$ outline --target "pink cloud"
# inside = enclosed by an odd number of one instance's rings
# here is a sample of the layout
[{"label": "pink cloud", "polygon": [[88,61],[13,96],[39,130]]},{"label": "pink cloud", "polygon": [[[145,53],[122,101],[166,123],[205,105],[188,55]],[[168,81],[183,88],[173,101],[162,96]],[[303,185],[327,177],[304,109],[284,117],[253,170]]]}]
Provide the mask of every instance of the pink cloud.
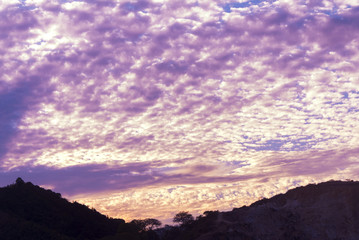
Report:
[{"label": "pink cloud", "polygon": [[[114,1],[92,2],[26,1],[22,4],[8,5],[1,9],[0,40],[1,47],[0,118],[0,155],[2,166],[7,178],[13,177],[16,169],[45,185],[50,182],[60,191],[76,194],[105,190],[126,191],[154,186],[159,189],[178,184],[190,185],[194,188],[211,184],[257,184],[268,179],[269,185],[283,178],[298,178],[303,182],[324,179],[326,174],[332,176],[354,176],[357,144],[357,101],[358,89],[357,70],[358,8],[353,3],[349,6],[333,0],[324,2],[310,1],[306,4],[299,3],[287,4],[283,1],[263,1],[257,4],[212,3],[143,1],[120,3]],[[121,184],[125,177],[106,178],[125,167],[129,177]],[[76,180],[76,171],[82,174],[81,186],[75,189],[71,187]],[[87,187],[85,182],[92,182],[93,170],[98,183],[94,188]],[[58,181],[70,175],[72,180],[61,188]],[[269,190],[255,187],[255,195],[268,194]],[[40,173],[39,179],[29,173],[28,168]],[[47,172],[57,176],[57,180],[48,180]],[[289,179],[281,189],[294,183]],[[233,201],[225,198],[220,206]],[[168,166],[174,171],[159,171]],[[246,166],[231,164],[239,161]]]}]

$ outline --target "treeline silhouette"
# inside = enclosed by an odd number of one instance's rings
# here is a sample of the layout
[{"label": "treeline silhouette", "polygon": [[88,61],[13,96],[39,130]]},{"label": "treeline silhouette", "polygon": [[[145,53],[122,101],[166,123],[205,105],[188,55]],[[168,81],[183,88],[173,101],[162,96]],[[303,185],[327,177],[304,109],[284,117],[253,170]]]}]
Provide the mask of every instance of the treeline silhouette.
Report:
[{"label": "treeline silhouette", "polygon": [[236,208],[229,212],[207,211],[195,218],[190,213],[183,211],[176,214],[173,219],[174,226],[166,225],[162,227],[160,221],[152,218],[142,219],[135,219],[127,223],[121,219],[110,218],[85,205],[69,201],[61,197],[61,194],[47,190],[18,178],[15,183],[0,189],[0,240],[7,240],[213,240],[259,240],[304,240],[308,239],[325,240],[333,239],[334,240],[359,239],[359,183],[349,180],[344,182],[338,181],[333,181],[305,186],[290,190],[285,194],[280,194],[268,199],[263,199],[248,206]]}]

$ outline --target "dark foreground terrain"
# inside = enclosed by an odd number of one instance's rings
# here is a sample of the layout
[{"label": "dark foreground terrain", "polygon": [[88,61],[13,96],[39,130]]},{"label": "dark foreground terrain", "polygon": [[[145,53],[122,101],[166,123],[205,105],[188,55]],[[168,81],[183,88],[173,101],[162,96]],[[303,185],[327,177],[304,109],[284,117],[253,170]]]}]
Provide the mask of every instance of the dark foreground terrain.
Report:
[{"label": "dark foreground terrain", "polygon": [[359,182],[347,181],[333,181],[310,185],[290,190],[284,194],[277,195],[269,199],[263,199],[254,203],[250,206],[236,208],[229,212],[208,211],[194,220],[190,214],[185,215],[178,219],[179,226],[167,226],[155,229],[161,223],[153,218],[149,221],[137,220],[127,223],[123,220],[109,218],[86,206],[75,202],[71,204],[59,194],[25,182],[19,178],[16,183],[0,189],[0,240],[61,240],[186,240],[304,240],[359,240]]},{"label": "dark foreground terrain", "polygon": [[17,178],[16,183],[0,189],[0,240],[100,240],[114,240],[123,239],[127,240],[146,239],[158,239],[153,231],[145,231],[135,224],[127,223],[121,219],[114,219],[106,217],[95,210],[76,202],[71,203],[62,197],[60,193],[55,193],[50,190],[46,190],[29,182],[25,183],[21,178]]},{"label": "dark foreground terrain", "polygon": [[290,190],[285,194],[281,194],[268,199],[264,199],[254,203],[248,207],[243,207],[235,209],[229,212],[205,212],[206,217],[200,217],[176,237],[173,235],[172,239],[221,240],[312,240],[359,240],[359,182],[346,181],[346,182],[334,181],[316,184],[314,184]]}]

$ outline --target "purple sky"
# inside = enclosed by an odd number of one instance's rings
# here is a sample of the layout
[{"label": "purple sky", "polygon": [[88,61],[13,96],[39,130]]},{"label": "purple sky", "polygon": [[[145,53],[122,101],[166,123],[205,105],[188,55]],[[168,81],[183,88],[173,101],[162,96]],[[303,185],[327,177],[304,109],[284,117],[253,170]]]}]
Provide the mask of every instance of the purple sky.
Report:
[{"label": "purple sky", "polygon": [[177,211],[188,210],[195,215],[207,210],[229,210],[284,191],[295,186],[332,179],[356,179],[359,173],[359,2],[355,0],[312,0],[300,1],[282,0],[224,1],[164,0],[134,1],[0,0],[0,184],[4,186],[13,182],[19,177],[61,193],[69,199],[80,201],[110,216],[128,219],[152,217],[162,220],[170,219]]}]

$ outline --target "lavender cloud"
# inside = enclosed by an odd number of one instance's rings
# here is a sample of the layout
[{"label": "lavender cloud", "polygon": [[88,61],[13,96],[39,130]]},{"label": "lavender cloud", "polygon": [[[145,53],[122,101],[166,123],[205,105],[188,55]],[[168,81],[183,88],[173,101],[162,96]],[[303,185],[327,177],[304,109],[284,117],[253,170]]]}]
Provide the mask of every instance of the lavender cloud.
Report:
[{"label": "lavender cloud", "polygon": [[[334,177],[354,176],[357,171],[355,167],[357,143],[358,80],[356,67],[358,62],[358,4],[350,0],[313,1],[290,3],[286,1],[197,2],[193,1],[51,1],[27,0],[20,2],[14,1],[0,4],[1,81],[0,86],[0,159],[5,181],[20,172],[42,185],[50,185],[56,190],[96,202],[101,191],[107,192],[108,199],[137,190],[143,202],[152,187],[159,197],[167,189],[185,186],[181,199],[169,205],[173,209],[188,201],[186,206],[199,211],[200,207],[195,204],[195,193],[208,200],[198,201],[208,207],[233,205],[237,196],[247,196],[245,201],[270,194],[269,188],[279,184],[278,192],[296,184],[296,179],[302,183]],[[116,208],[97,203],[103,209],[114,212]],[[170,208],[163,206],[162,214],[168,216]],[[213,201],[203,196],[215,192]],[[223,187],[229,193],[223,194],[215,185]],[[130,217],[137,211],[134,207],[127,213]],[[128,196],[126,204],[136,200]],[[269,185],[266,189],[261,187],[263,182]],[[64,179],[69,179],[66,184],[59,184]],[[238,187],[244,187],[243,192],[238,193]]]}]

